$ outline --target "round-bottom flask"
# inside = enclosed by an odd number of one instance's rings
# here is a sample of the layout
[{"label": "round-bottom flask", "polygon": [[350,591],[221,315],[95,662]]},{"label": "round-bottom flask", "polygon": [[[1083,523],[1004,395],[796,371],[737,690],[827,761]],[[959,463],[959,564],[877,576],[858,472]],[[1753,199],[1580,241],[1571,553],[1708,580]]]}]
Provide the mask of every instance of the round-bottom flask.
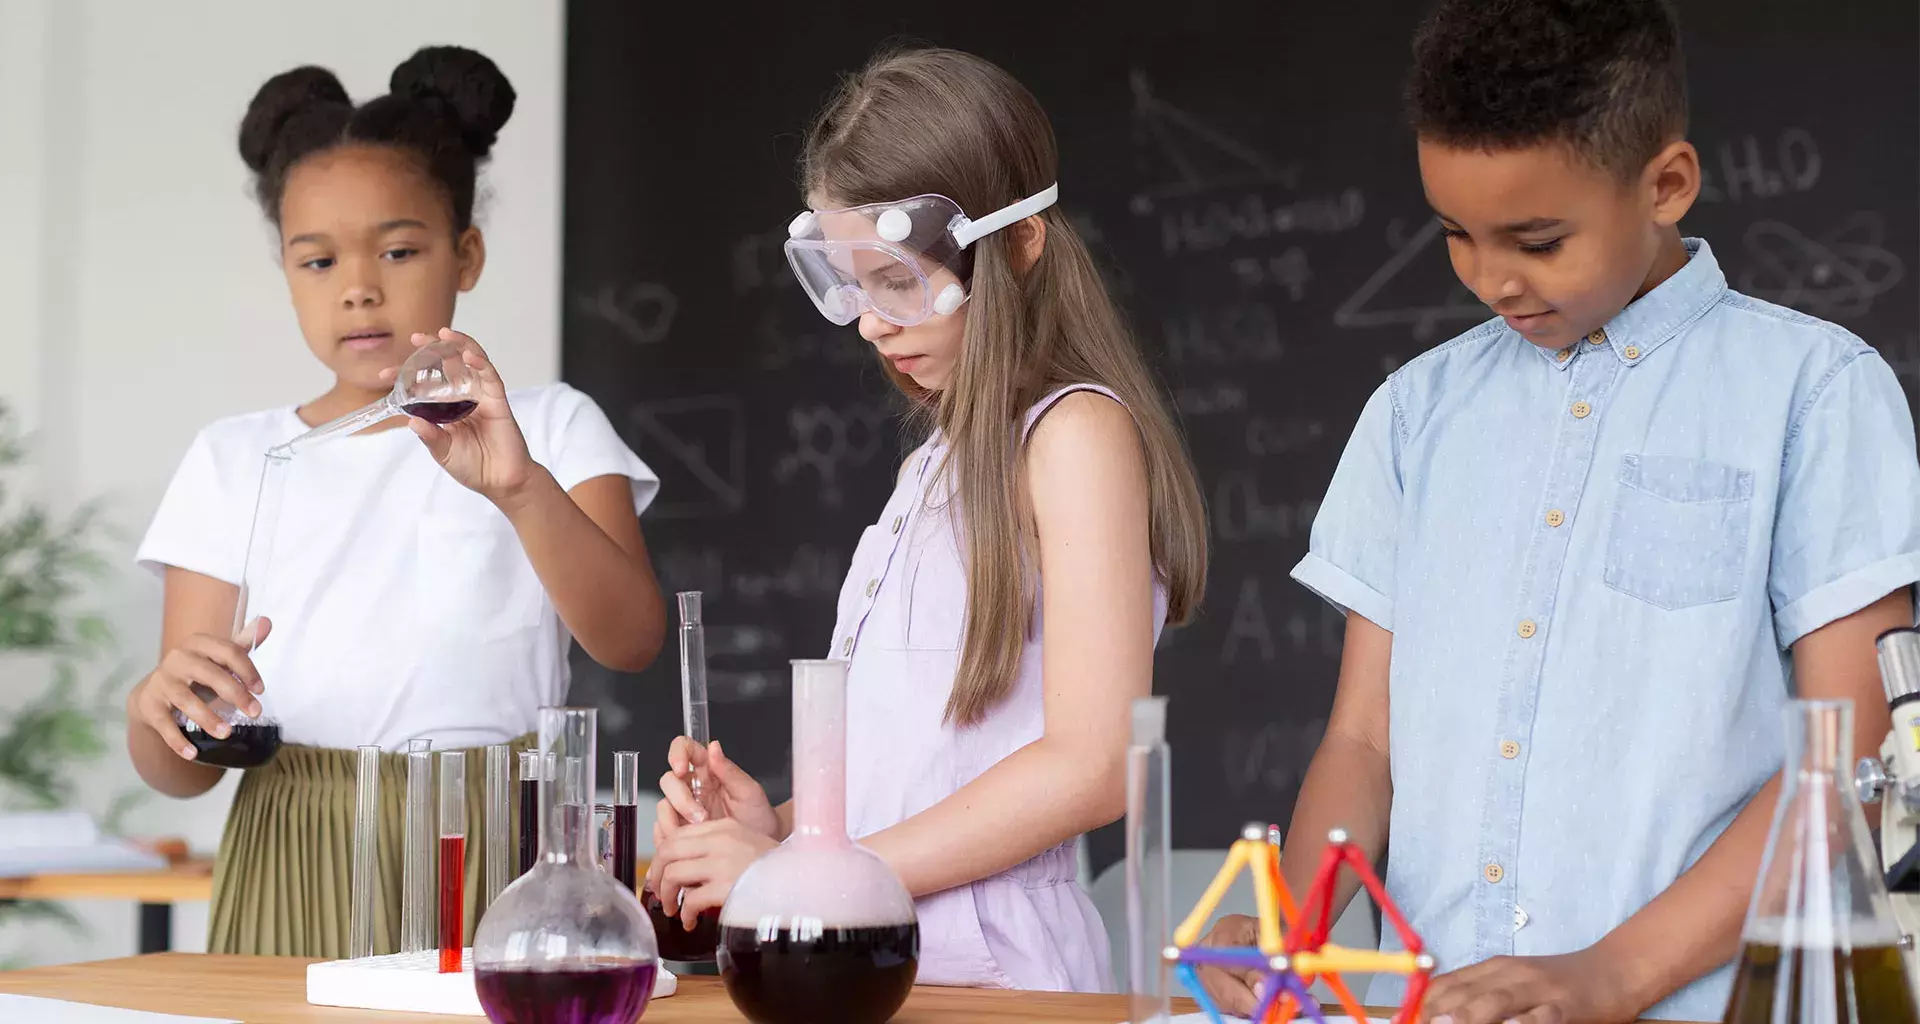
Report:
[{"label": "round-bottom flask", "polygon": [[842,661],[794,661],[793,666],[793,724],[795,825],[792,837],[744,871],[721,911],[717,963],[727,991],[741,1013],[756,1024],[793,1024],[831,1020],[845,1024],[879,1024],[890,1019],[906,1001],[918,970],[919,932],[912,896],[882,859],[851,841],[846,832],[845,739],[846,663]]},{"label": "round-bottom flask", "polygon": [[475,984],[483,1010],[494,1024],[633,1024],[650,1002],[659,966],[653,929],[635,894],[599,866],[594,855],[593,805],[596,711],[578,708],[542,708],[539,750],[554,757],[540,781],[540,856],[531,868],[506,888],[480,921],[474,941]]}]

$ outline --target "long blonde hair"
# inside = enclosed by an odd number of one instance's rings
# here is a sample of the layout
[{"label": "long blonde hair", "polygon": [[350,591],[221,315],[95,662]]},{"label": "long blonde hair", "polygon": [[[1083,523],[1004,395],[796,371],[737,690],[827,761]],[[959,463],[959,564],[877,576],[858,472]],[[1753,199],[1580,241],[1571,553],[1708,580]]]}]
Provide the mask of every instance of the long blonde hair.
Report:
[{"label": "long blonde hair", "polygon": [[[922,425],[939,428],[949,446],[946,464],[962,514],[968,600],[962,653],[946,709],[946,720],[966,725],[978,723],[1011,689],[1033,617],[1037,560],[1030,561],[1034,514],[1019,471],[1022,416],[1035,402],[1060,386],[1083,383],[1103,385],[1120,397],[1139,428],[1149,485],[1151,559],[1167,590],[1169,621],[1186,622],[1206,589],[1206,519],[1194,470],[1166,404],[1079,234],[1057,206],[1041,214],[1046,230],[1042,255],[1022,274],[1012,263],[1013,229],[986,236],[971,245],[971,296],[960,362],[947,388],[934,394],[882,361],[883,370],[909,398]],[[885,51],[844,82],[809,132],[802,159],[803,189],[852,206],[931,193],[946,195],[976,218],[1038,192],[1057,181],[1058,161],[1053,127],[1033,96],[1006,71],[979,57],[943,48]]]}]

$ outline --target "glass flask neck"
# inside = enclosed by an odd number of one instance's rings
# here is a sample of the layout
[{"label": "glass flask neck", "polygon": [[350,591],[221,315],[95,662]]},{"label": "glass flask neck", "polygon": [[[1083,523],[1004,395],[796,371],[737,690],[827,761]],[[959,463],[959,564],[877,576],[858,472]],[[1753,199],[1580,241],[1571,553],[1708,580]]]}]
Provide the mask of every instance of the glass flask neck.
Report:
[{"label": "glass flask neck", "polygon": [[793,747],[795,815],[794,836],[810,838],[846,838],[846,700],[847,662],[838,660],[793,661]]},{"label": "glass flask neck", "polygon": [[549,864],[594,864],[593,800],[595,781],[597,711],[591,708],[549,707],[540,709],[540,749],[546,760],[545,770],[540,773],[539,791],[541,820],[540,859]]}]

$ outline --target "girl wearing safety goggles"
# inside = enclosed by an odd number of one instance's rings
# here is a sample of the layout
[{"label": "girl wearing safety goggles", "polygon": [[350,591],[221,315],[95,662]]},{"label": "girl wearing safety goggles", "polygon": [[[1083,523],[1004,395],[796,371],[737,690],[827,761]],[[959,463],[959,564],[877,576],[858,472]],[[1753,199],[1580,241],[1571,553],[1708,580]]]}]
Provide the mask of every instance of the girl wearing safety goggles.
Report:
[{"label": "girl wearing safety goggles", "polygon": [[[1168,410],[1081,239],[1057,206],[1055,135],[1034,98],[1000,68],[963,52],[922,50],[882,55],[843,87],[812,130],[802,161],[808,208],[789,225],[788,259],[808,296],[831,322],[857,325],[926,428],[927,440],[904,461],[893,496],[861,538],[840,596],[830,656],[849,660],[847,810],[851,833],[887,861],[917,898],[923,983],[1090,991],[1111,988],[1107,934],[1077,879],[1077,837],[1122,815],[1129,702],[1151,692],[1153,650],[1163,624],[1187,619],[1204,591],[1205,525],[1196,479]],[[722,904],[746,866],[791,831],[791,805],[771,806],[760,786],[715,744],[701,750],[681,736],[670,748],[651,884],[686,923]],[[696,767],[717,782],[723,796],[713,808],[693,800],[686,778]]]}]

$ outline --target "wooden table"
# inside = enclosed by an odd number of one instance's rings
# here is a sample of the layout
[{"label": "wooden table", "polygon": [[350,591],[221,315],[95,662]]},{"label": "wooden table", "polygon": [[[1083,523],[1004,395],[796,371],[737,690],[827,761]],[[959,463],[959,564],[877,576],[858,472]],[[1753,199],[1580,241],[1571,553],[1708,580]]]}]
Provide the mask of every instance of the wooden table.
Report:
[{"label": "wooden table", "polygon": [[[313,1006],[305,1003],[305,968],[311,959],[163,953],[128,958],[0,973],[0,992],[48,997],[134,1009],[240,1020],[252,1024],[340,1024],[350,1021],[401,1024],[470,1024],[481,1018],[408,1013],[388,1013]],[[1038,1021],[1117,1024],[1127,1013],[1123,996],[917,987],[894,1023],[899,1024],[975,1024],[979,1022]],[[652,1005],[644,1016],[646,1024],[741,1021],[717,979],[681,976],[677,993]],[[1176,1000],[1176,1012],[1192,1012],[1192,1001]]]},{"label": "wooden table", "polygon": [[172,907],[175,903],[210,900],[213,865],[212,858],[186,859],[156,871],[85,874],[52,874],[0,879],[0,900],[129,899],[138,903],[138,950],[142,953],[159,953],[171,948]]}]

